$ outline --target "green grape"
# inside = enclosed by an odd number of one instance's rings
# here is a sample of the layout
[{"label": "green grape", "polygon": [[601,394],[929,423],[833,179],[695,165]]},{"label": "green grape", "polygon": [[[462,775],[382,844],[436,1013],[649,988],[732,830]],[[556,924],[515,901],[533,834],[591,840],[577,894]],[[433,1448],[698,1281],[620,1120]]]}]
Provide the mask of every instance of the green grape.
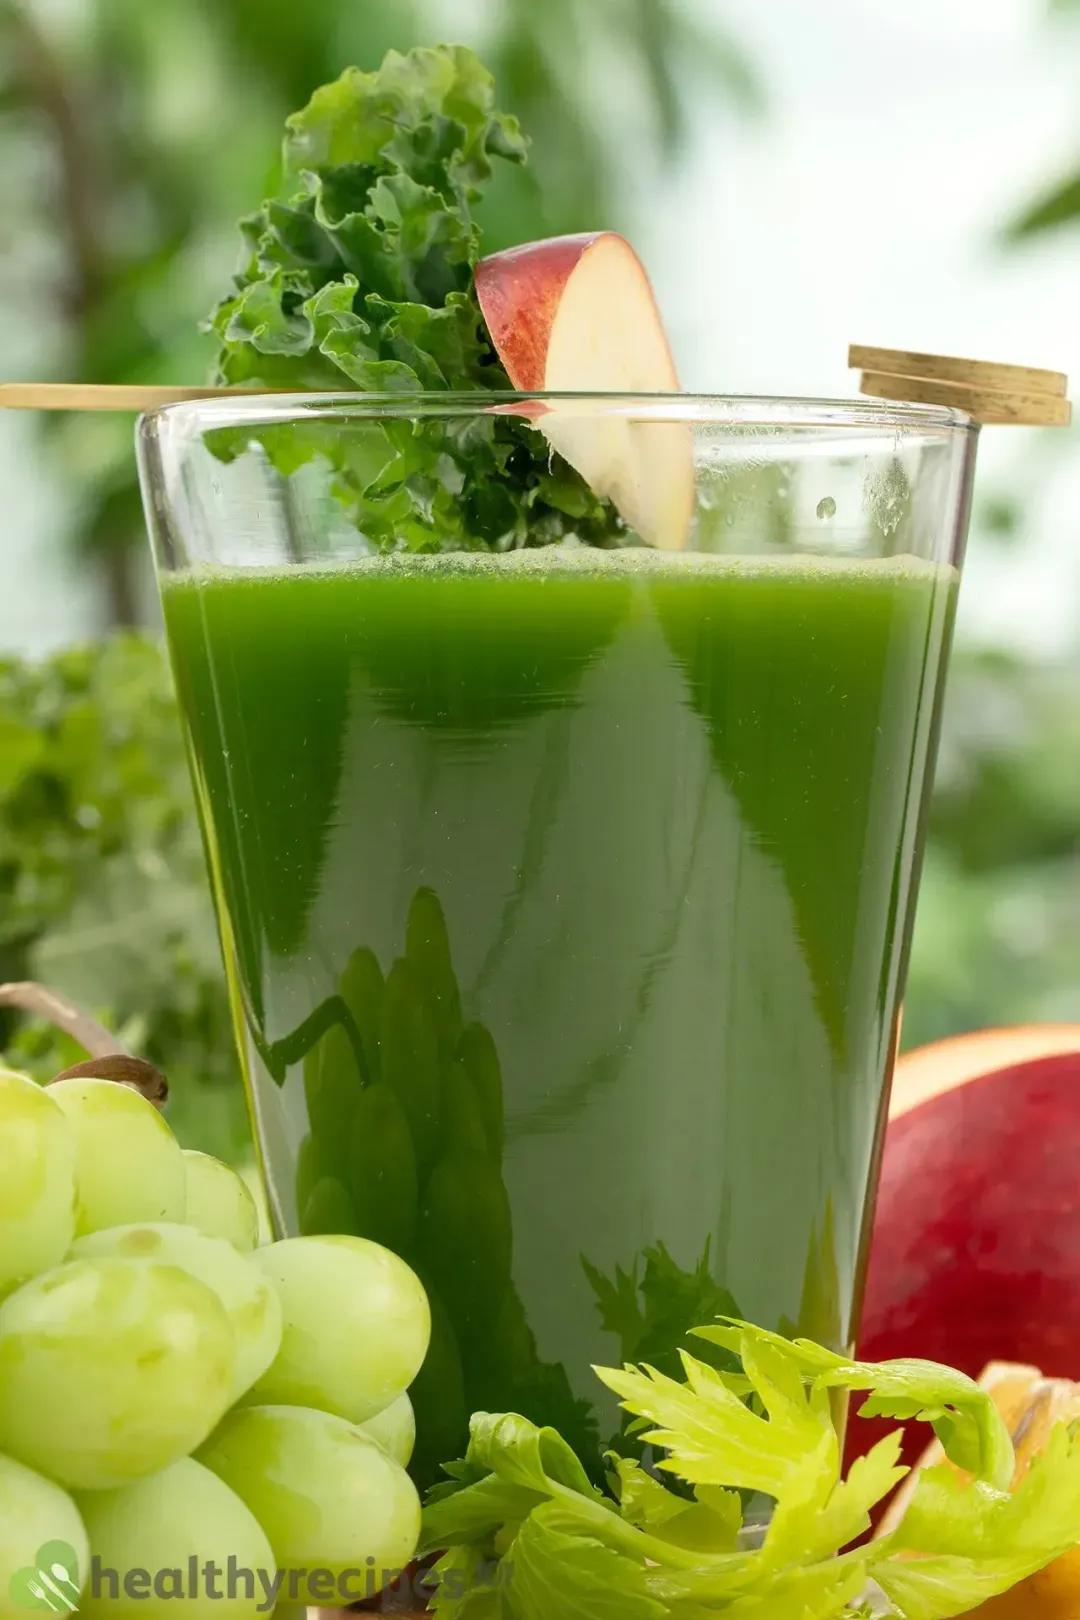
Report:
[{"label": "green grape", "polygon": [[438,1147],[441,1086],[439,1042],[437,1028],[413,969],[404,958],[394,963],[386,982],[381,1033],[382,1078],[397,1095],[405,1110],[422,1167],[430,1165]]},{"label": "green grape", "polygon": [[453,1051],[462,1033],[460,993],[453,967],[448,932],[440,902],[432,888],[417,889],[409,909],[406,933],[406,955],[420,987],[425,991],[442,1046],[448,1053]]},{"label": "green grape", "polygon": [[279,1356],[248,1396],[250,1404],[314,1406],[358,1424],[381,1411],[407,1389],[422,1364],[430,1336],[430,1311],[420,1280],[399,1256],[361,1237],[323,1236],[286,1240],[256,1251],[254,1259],[278,1288],[283,1308],[284,1332]]},{"label": "green grape", "polygon": [[[60,1487],[12,1459],[0,1455],[0,1620],[20,1620],[27,1610],[46,1608],[51,1601],[60,1613],[72,1607],[89,1570],[90,1551],[86,1530],[75,1503]],[[57,1594],[67,1601],[64,1609],[56,1600]]]},{"label": "green grape", "polygon": [[421,1215],[420,1252],[457,1325],[471,1333],[487,1327],[498,1308],[511,1273],[512,1235],[509,1201],[500,1173],[487,1155],[463,1153],[441,1159],[426,1188]]},{"label": "green grape", "polygon": [[129,1086],[92,1078],[56,1082],[48,1090],[66,1115],[75,1133],[76,1236],[139,1221],[184,1221],[186,1201],[186,1171],[181,1150],[164,1119],[154,1106]]},{"label": "green grape", "polygon": [[71,1262],[23,1286],[0,1305],[0,1449],[68,1488],[87,1490],[106,1489],[160,1470],[201,1443],[226,1410],[235,1379],[234,1337],[223,1305],[205,1284],[176,1267],[123,1259],[105,1258]]},{"label": "green grape", "polygon": [[280,1348],[282,1336],[282,1310],[276,1290],[249,1256],[240,1255],[225,1238],[209,1237],[188,1226],[161,1224],[128,1225],[93,1234],[76,1242],[71,1255],[76,1259],[113,1257],[177,1267],[205,1284],[217,1295],[226,1312],[233,1331],[235,1350],[235,1373],[230,1404],[239,1399],[271,1365]]},{"label": "green grape", "polygon": [[416,1157],[408,1117],[393,1090],[384,1082],[365,1088],[359,1100],[353,1129],[351,1167],[352,1202],[357,1214],[357,1228],[361,1234],[400,1253],[408,1253],[414,1241],[418,1209],[418,1194]]},{"label": "green grape", "polygon": [[503,1084],[497,1050],[491,1034],[484,1025],[477,1023],[468,1026],[463,1032],[458,1048],[458,1057],[473,1081],[493,1156],[501,1161],[505,1136]]},{"label": "green grape", "polygon": [[368,1066],[368,1081],[373,1082],[378,1076],[380,1059],[379,1040],[385,982],[377,959],[372,951],[365,947],[354,952],[343,973],[340,982],[341,994],[353,1015],[359,1030]]},{"label": "green grape", "polygon": [[58,1264],[64,1257],[75,1233],[75,1140],[70,1125],[51,1095],[24,1075],[6,1069],[0,1071],[0,1297],[14,1285]]},{"label": "green grape", "polygon": [[357,1219],[349,1193],[335,1177],[323,1177],[314,1187],[303,1206],[300,1220],[301,1232],[306,1236],[333,1234],[355,1235],[357,1231]]},{"label": "green grape", "polygon": [[393,1460],[403,1467],[407,1467],[412,1455],[416,1438],[416,1424],[414,1411],[408,1394],[402,1394],[382,1412],[369,1419],[359,1426],[370,1438],[374,1439]]},{"label": "green grape", "polygon": [[[83,1620],[130,1620],[153,1613],[172,1612],[174,1602],[183,1620],[243,1620],[269,1611],[276,1586],[276,1563],[268,1538],[247,1505],[212,1472],[192,1459],[184,1459],[147,1478],[115,1490],[85,1493],[78,1498],[94,1554],[94,1577],[78,1611]],[[144,1571],[149,1579],[135,1587],[136,1596],[125,1590],[125,1578]]]},{"label": "green grape", "polygon": [[[339,1602],[371,1595],[406,1567],[416,1552],[420,1523],[419,1497],[407,1474],[379,1445],[350,1423],[324,1412],[295,1407],[267,1406],[232,1411],[198,1455],[246,1504],[268,1535],[279,1570],[287,1572],[283,1596],[295,1601],[326,1602],[334,1593],[315,1590],[300,1578],[300,1571],[329,1570],[337,1581]],[[346,1588],[342,1577],[351,1570],[356,1584]],[[290,1591],[289,1572],[296,1572],[296,1583]],[[369,1589],[366,1582],[369,1571],[374,1578]]]},{"label": "green grape", "polygon": [[207,1235],[227,1239],[239,1252],[248,1253],[258,1245],[259,1219],[256,1203],[248,1187],[234,1169],[212,1156],[192,1150],[184,1150],[183,1155],[185,1170],[186,1200],[185,1223]]}]

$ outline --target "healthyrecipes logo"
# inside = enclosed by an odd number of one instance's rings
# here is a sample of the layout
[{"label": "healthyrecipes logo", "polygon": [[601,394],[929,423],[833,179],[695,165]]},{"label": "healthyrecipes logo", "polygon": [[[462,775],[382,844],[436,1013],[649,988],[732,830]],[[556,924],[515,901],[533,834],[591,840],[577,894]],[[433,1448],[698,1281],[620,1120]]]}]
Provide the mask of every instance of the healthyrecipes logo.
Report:
[{"label": "healthyrecipes logo", "polygon": [[[248,1569],[231,1556],[225,1566],[191,1556],[185,1568],[116,1570],[93,1557],[86,1592],[94,1601],[143,1600],[257,1600],[256,1613],[271,1613],[280,1600],[351,1604],[388,1591],[409,1601],[405,1606],[424,1609],[435,1594],[460,1601],[470,1590],[507,1585],[512,1572],[508,1562],[482,1564],[468,1577],[461,1569],[450,1569],[440,1576],[429,1570],[378,1569],[370,1557],[363,1568],[348,1568],[337,1573],[325,1568],[268,1571]],[[12,1603],[21,1609],[71,1614],[77,1611],[80,1595],[80,1575],[76,1551],[65,1543],[49,1542],[38,1551],[34,1565],[16,1572],[8,1585]]]},{"label": "healthyrecipes logo", "polygon": [[14,1573],[9,1581],[9,1595],[14,1605],[24,1609],[69,1614],[77,1610],[80,1593],[80,1575],[77,1554],[71,1546],[62,1542],[48,1542],[38,1549],[34,1564]]}]

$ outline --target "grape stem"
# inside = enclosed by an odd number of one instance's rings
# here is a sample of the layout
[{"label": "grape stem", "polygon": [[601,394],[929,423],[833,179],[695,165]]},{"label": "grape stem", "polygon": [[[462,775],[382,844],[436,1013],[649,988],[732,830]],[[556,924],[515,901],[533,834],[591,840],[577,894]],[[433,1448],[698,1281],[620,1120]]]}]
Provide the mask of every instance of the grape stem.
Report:
[{"label": "grape stem", "polygon": [[127,1085],[138,1092],[160,1110],[164,1109],[169,1093],[168,1083],[164,1075],[146,1060],[128,1053],[113,1033],[83,1008],[55,990],[32,981],[0,984],[0,1007],[10,1007],[34,1014],[59,1028],[88,1052],[89,1059],[65,1069],[49,1083],[83,1077],[104,1079]]}]

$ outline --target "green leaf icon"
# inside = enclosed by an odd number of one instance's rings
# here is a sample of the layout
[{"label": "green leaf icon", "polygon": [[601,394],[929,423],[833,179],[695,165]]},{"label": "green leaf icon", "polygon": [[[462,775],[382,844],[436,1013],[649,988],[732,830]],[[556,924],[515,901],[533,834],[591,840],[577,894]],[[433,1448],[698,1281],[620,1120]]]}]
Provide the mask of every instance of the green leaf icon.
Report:
[{"label": "green leaf icon", "polygon": [[9,1595],[15,1607],[42,1612],[69,1614],[77,1611],[80,1589],[80,1578],[77,1553],[69,1544],[59,1541],[47,1542],[38,1551],[33,1565],[14,1572],[9,1583]]}]

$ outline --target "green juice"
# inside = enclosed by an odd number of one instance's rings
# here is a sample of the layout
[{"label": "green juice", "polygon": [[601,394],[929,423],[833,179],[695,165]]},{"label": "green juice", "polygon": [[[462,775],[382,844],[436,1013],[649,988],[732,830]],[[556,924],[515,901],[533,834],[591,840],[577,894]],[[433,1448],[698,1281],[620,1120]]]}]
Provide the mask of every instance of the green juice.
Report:
[{"label": "green juice", "polygon": [[887,1075],[896,1032],[910,906],[957,575],[919,560],[744,559],[560,549],[494,556],[376,558],[345,567],[176,575],[163,592],[167,625],[276,1219],[285,1231],[349,1230],[392,1245],[416,1267],[433,1297],[434,1346],[416,1387],[422,1481],[462,1449],[469,1411],[512,1409],[561,1428],[593,1469],[619,1428],[588,1367],[630,1354],[668,1367],[688,1326],[725,1308],[841,1346],[852,1340]]}]

